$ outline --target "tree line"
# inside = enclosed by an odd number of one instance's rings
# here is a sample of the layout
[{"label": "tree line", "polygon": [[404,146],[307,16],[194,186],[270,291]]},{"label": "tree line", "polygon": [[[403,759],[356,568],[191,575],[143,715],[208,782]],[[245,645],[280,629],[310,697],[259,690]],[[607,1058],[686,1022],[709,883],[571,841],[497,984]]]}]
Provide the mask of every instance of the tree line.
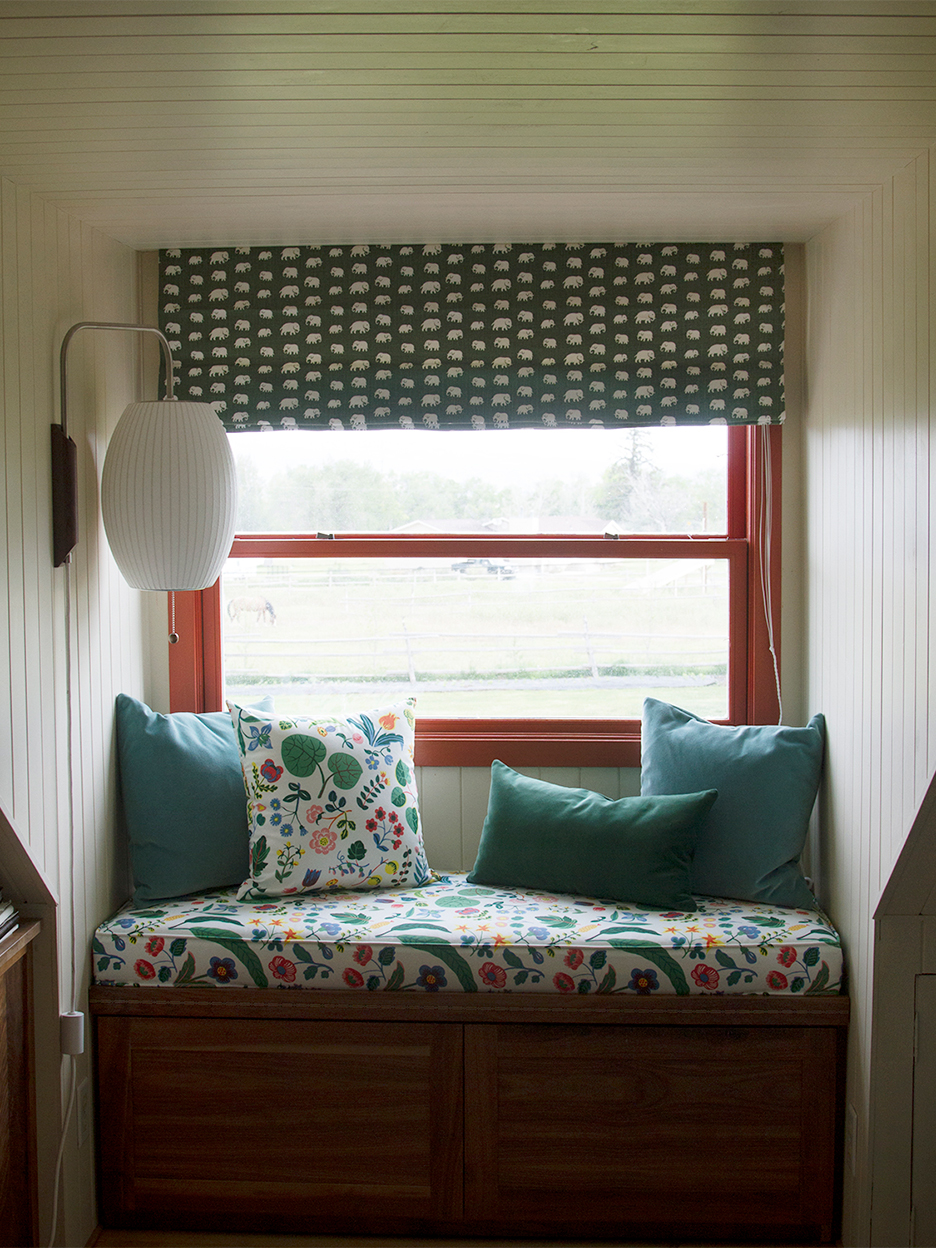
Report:
[{"label": "tree line", "polygon": [[725,496],[724,478],[714,469],[690,477],[666,475],[651,460],[640,434],[636,430],[627,453],[605,467],[599,478],[550,476],[534,480],[519,480],[502,489],[479,478],[460,480],[428,470],[387,471],[349,459],[315,466],[291,465],[264,477],[251,460],[238,460],[240,504],[238,526],[241,531],[271,532],[360,531],[392,532],[419,521],[444,532],[453,523],[475,522],[495,530],[510,521],[528,521],[532,530],[545,520],[567,519],[583,531],[601,532],[610,527],[622,532],[699,532],[724,530]]}]

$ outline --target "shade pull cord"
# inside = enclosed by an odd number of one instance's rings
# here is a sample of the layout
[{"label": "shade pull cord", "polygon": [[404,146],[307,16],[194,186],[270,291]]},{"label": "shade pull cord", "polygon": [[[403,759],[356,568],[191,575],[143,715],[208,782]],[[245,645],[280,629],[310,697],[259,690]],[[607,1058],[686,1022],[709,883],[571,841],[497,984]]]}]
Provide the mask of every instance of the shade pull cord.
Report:
[{"label": "shade pull cord", "polygon": [[760,502],[761,515],[760,536],[758,551],[763,608],[768,640],[768,647],[771,654],[778,702],[778,724],[782,724],[783,716],[781,685],[778,658],[775,643],[773,619],[772,590],[770,573],[772,544],[772,483],[770,433],[767,427],[760,427],[763,476],[763,485]]},{"label": "shade pull cord", "polygon": [[170,593],[170,603],[171,629],[168,640],[170,644],[175,645],[179,640],[179,636],[176,630],[175,597],[175,592],[173,589]]}]

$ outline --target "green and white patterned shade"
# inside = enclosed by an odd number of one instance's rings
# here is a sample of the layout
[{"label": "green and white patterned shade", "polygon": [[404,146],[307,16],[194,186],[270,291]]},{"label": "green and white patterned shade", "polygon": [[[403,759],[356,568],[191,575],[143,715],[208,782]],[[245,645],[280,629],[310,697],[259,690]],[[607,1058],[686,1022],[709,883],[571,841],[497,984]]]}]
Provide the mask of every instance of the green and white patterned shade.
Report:
[{"label": "green and white patterned shade", "polygon": [[783,245],[777,242],[665,244],[448,244],[240,247],[165,250],[160,253],[160,323],[178,362],[178,397],[211,402],[228,429],[500,428],[782,422],[784,415],[783,357],[784,325]]}]

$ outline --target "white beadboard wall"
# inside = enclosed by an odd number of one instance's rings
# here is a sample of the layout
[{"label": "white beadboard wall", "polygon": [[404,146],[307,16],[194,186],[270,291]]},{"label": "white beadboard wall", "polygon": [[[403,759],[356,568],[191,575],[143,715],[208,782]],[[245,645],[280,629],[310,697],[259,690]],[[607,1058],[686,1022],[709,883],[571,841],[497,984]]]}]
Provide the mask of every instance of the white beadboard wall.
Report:
[{"label": "white beadboard wall", "polygon": [[846,1165],[845,1244],[869,1244],[872,1184],[868,1146],[876,1098],[888,1095],[870,1079],[873,911],[903,844],[936,763],[936,702],[933,698],[933,672],[936,665],[936,550],[929,530],[934,471],[933,361],[936,357],[936,251],[932,209],[936,203],[936,151],[919,157],[807,244],[809,304],[805,457],[807,553],[807,703],[828,717],[829,743],[820,814],[822,895],[846,941],[852,1000],[848,1100],[858,1116],[854,1169]]},{"label": "white beadboard wall", "polygon": [[[431,866],[442,871],[470,870],[475,860],[488,801],[490,778],[490,768],[465,768],[423,767],[416,770],[427,855]],[[519,768],[524,774],[566,786],[587,788],[614,799],[640,794],[639,769],[577,768],[526,768]]]},{"label": "white beadboard wall", "polygon": [[[57,417],[58,349],[67,326],[79,320],[137,321],[135,253],[11,182],[0,179],[0,312],[2,316],[2,377],[0,381],[0,579],[7,605],[0,613],[0,799],[36,867],[59,899],[55,938],[47,930],[36,978],[41,1243],[50,1243],[53,1175],[68,1071],[59,1054],[58,1013],[71,1007],[72,929],[81,1009],[85,1008],[91,931],[127,892],[126,866],[115,825],[114,698],[120,689],[147,696],[144,597],[124,584],[106,548],[99,518],[98,488],[101,460],[110,431],[136,387],[137,351],[132,337],[89,330],[75,337],[69,352],[69,431],[78,445],[81,537],[70,568],[53,569],[51,554],[49,425]],[[92,1140],[78,1148],[74,1117],[65,1150],[58,1243],[85,1244],[96,1225]],[[79,1081],[91,1075],[88,1053],[77,1062]],[[35,901],[28,886],[20,900]]]}]

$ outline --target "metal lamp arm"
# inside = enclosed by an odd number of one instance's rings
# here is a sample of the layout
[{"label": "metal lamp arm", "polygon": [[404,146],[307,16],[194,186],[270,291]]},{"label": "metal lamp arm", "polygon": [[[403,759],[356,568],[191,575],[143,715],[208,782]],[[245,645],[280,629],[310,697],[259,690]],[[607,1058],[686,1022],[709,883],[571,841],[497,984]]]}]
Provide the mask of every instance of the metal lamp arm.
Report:
[{"label": "metal lamp arm", "polygon": [[64,336],[60,351],[60,422],[51,426],[52,501],[53,505],[53,563],[56,568],[68,561],[78,537],[77,500],[77,464],[75,443],[67,434],[67,374],[66,361],[67,349],[74,335],[82,329],[121,330],[154,334],[159,338],[165,361],[166,385],[166,399],[174,399],[174,366],[168,341],[162,331],[152,326],[124,323],[98,322],[79,322],[70,327]]},{"label": "metal lamp arm", "polygon": [[60,350],[60,422],[63,432],[67,432],[67,372],[66,359],[67,349],[71,340],[78,331],[85,329],[112,330],[125,330],[155,334],[160,341],[166,367],[166,399],[174,399],[174,365],[168,341],[162,331],[155,327],[128,323],[94,322],[79,322],[70,327],[64,336]]}]

